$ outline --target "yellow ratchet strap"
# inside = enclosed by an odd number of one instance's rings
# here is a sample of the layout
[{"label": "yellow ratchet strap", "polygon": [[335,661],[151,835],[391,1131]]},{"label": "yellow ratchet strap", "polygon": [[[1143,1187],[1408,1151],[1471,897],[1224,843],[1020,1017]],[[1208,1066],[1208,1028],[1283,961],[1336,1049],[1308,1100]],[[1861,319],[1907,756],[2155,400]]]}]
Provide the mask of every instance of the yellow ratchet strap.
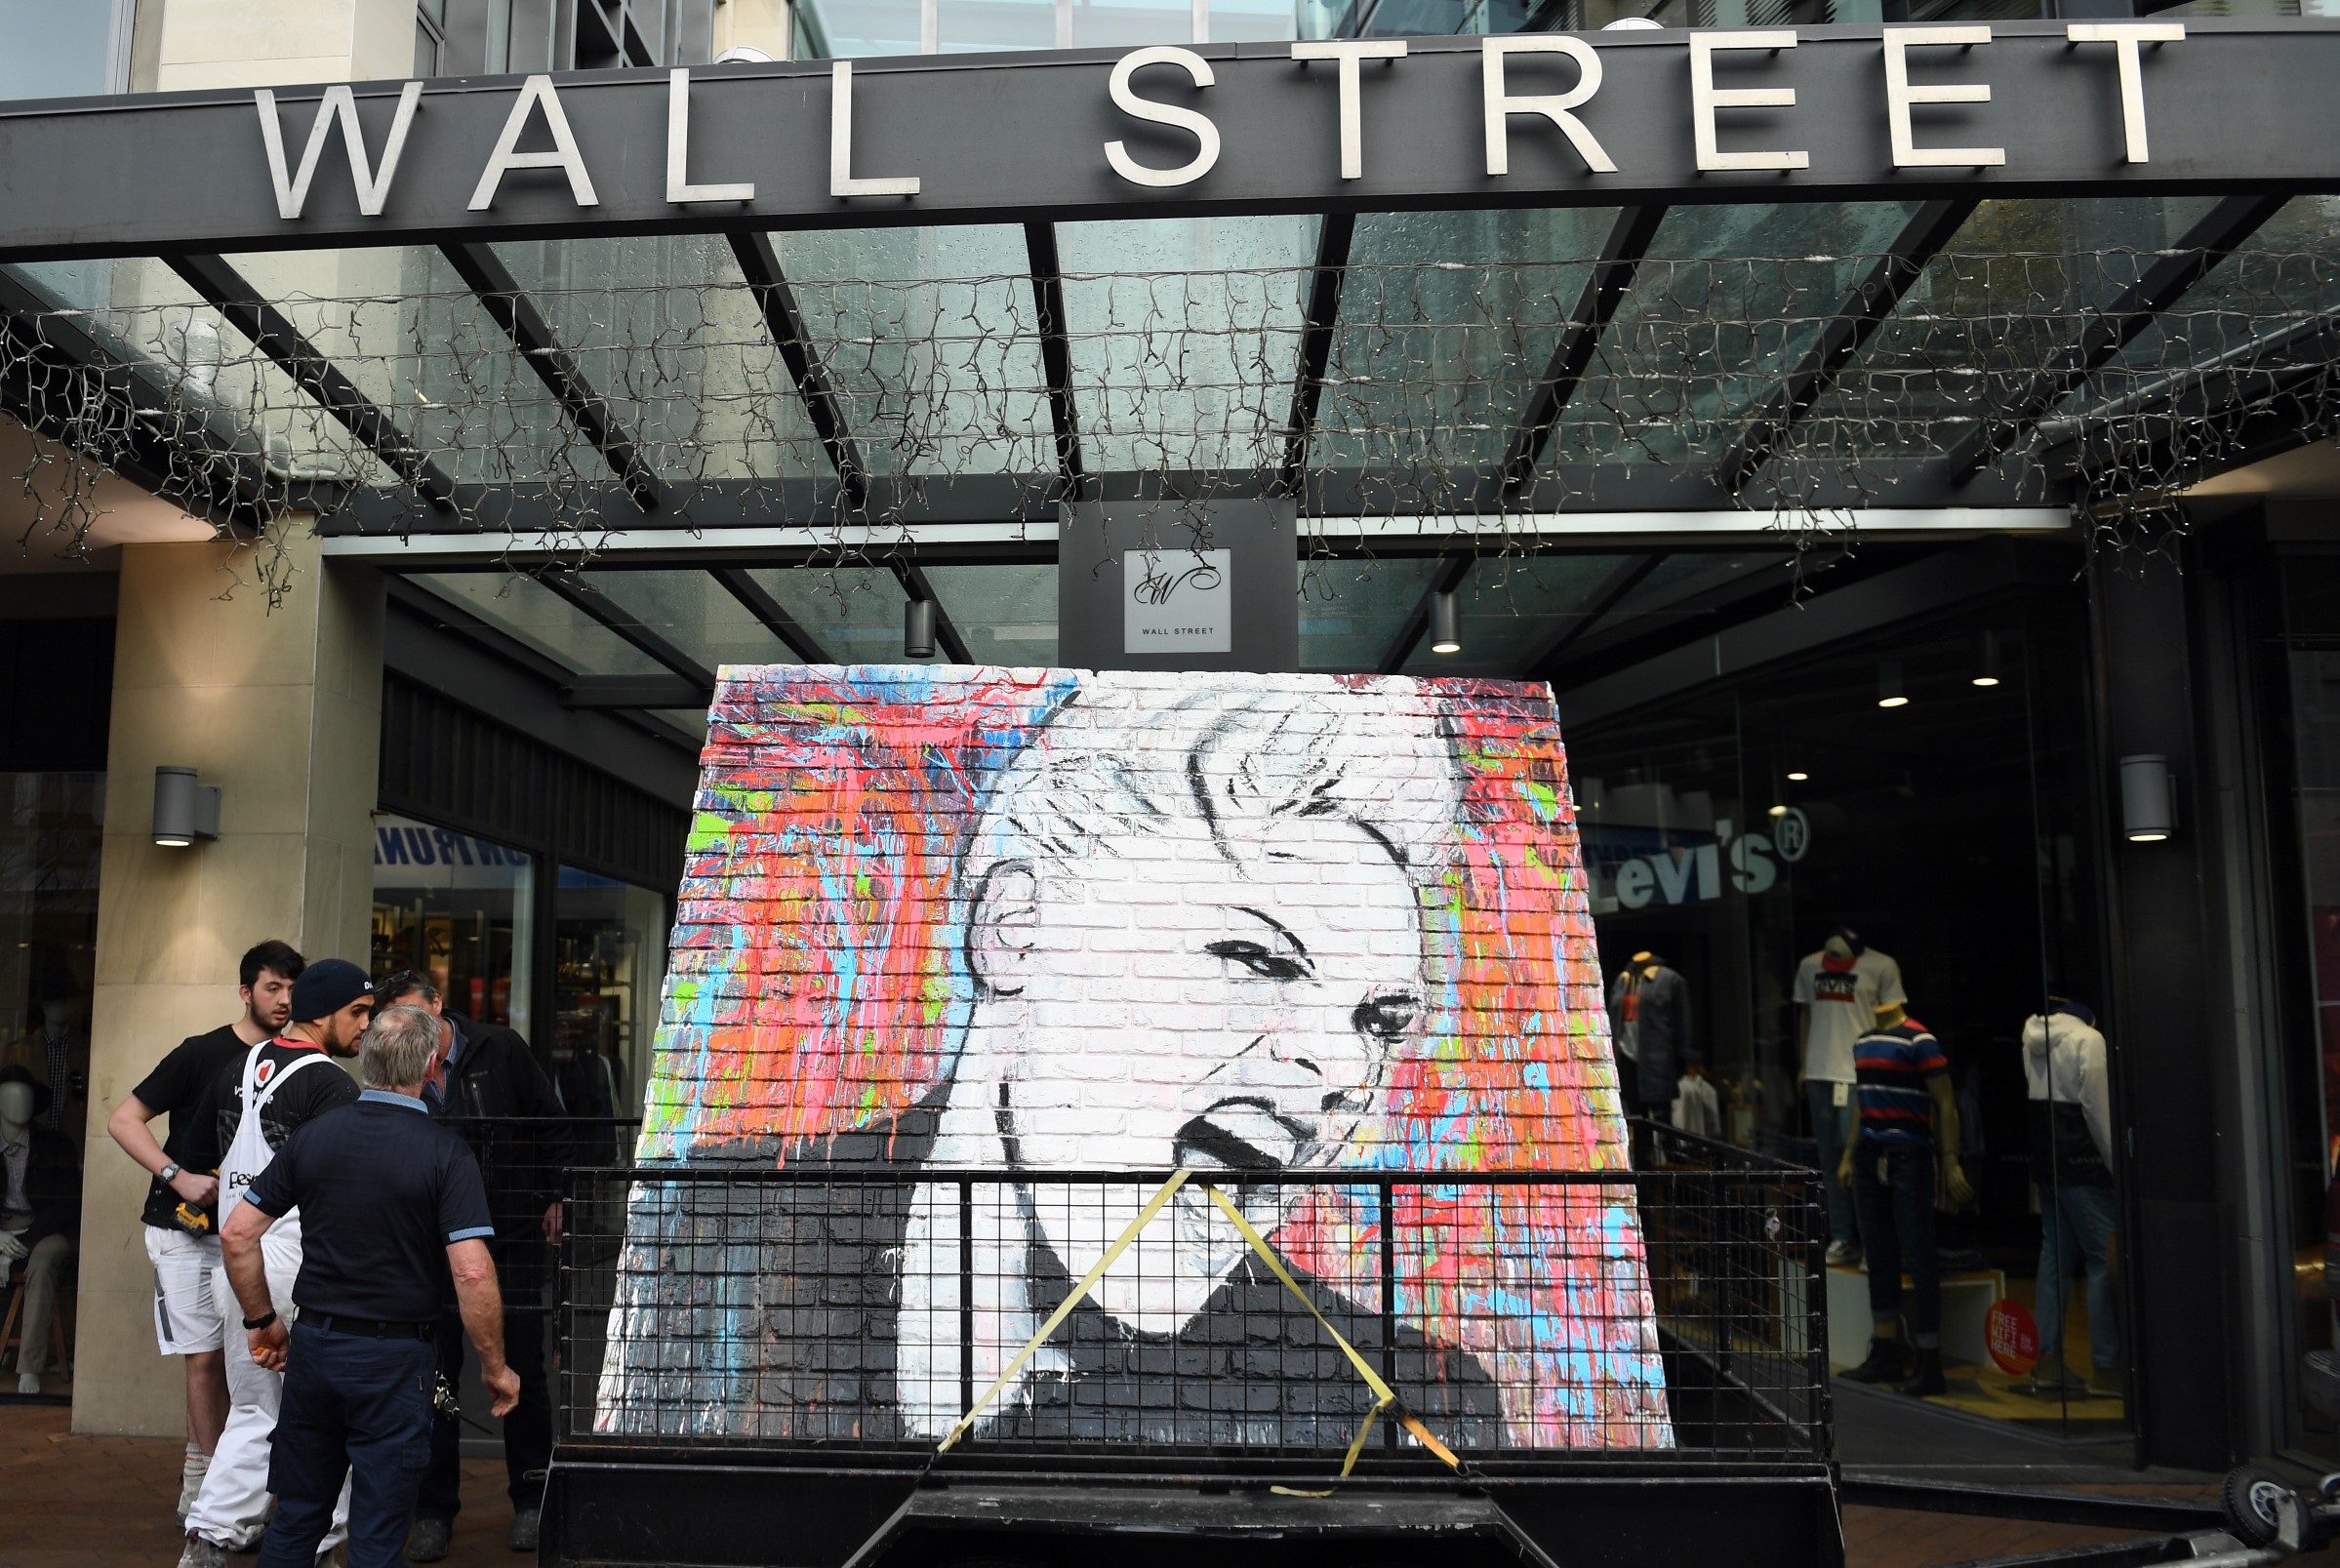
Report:
[{"label": "yellow ratchet strap", "polygon": [[1191,1172],[1177,1170],[1150,1200],[997,1378],[939,1444],[938,1452],[948,1451],[974,1425],[982,1413],[1095,1286],[1166,1203],[1188,1182]]},{"label": "yellow ratchet strap", "polygon": [[1352,1472],[1374,1423],[1384,1410],[1397,1404],[1397,1420],[1427,1448],[1455,1470],[1460,1470],[1459,1459],[1415,1417],[1396,1402],[1396,1396],[1355,1348],[1328,1322],[1260,1234],[1219,1187],[1205,1184],[1205,1191],[1274,1275],[1308,1310],[1344,1353],[1376,1397],[1348,1451],[1341,1473],[1344,1478]]},{"label": "yellow ratchet strap", "polygon": [[[1340,1475],[1350,1476],[1376,1420],[1385,1410],[1397,1405],[1397,1419],[1422,1444],[1451,1467],[1460,1470],[1459,1459],[1414,1416],[1397,1403],[1395,1394],[1347,1340],[1324,1317],[1258,1231],[1218,1186],[1204,1184],[1210,1198],[1275,1276],[1306,1308],[1346,1356],[1376,1397],[1347,1453]],[[974,1426],[983,1412],[1093,1288],[1192,1174],[1180,1169],[1161,1186],[1014,1358],[939,1444],[938,1452],[948,1451]],[[1278,1487],[1271,1490],[1295,1496],[1329,1496]]]}]

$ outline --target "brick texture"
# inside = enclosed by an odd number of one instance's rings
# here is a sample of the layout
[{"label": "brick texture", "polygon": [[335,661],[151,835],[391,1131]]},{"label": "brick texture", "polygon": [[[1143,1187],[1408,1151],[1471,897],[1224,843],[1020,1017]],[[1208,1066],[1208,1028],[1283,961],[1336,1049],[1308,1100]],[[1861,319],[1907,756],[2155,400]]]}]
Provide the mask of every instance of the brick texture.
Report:
[{"label": "brick texture", "polygon": [[[1240,1202],[1350,1341],[1380,1346],[1379,1213],[1368,1196],[1323,1173],[1624,1170],[1624,1137],[1564,756],[1545,689],[1494,682],[902,667],[727,669],[704,762],[640,1154],[645,1161],[807,1171],[845,1163],[970,1173],[966,1229],[954,1183],[907,1181],[889,1188],[651,1186],[636,1193],[599,1420],[613,1431],[925,1439],[961,1408],[960,1307],[974,1309],[978,1384],[987,1384],[1175,1167],[1251,1178]],[[1631,1186],[1609,1183],[1547,1188],[1398,1188],[1395,1358],[1405,1397],[1472,1445],[1662,1446],[1671,1441]],[[1186,1192],[1106,1270],[1094,1298],[1006,1390],[988,1421],[997,1435],[1340,1446],[1360,1415],[1361,1384],[1199,1192]],[[1129,1182],[1052,1185],[1048,1172],[1132,1172]],[[974,1300],[960,1301],[960,1243],[976,1257]]]}]

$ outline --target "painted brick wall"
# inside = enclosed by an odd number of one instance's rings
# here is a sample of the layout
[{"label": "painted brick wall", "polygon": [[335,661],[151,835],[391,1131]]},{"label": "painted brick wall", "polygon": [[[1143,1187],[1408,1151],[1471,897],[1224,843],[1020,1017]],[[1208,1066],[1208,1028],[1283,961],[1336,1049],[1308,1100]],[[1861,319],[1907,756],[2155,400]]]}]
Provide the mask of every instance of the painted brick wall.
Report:
[{"label": "painted brick wall", "polygon": [[[938,1437],[966,1405],[965,1322],[973,1321],[975,1387],[1001,1372],[1077,1277],[1102,1267],[1095,1295],[1006,1386],[977,1438],[1345,1446],[1368,1401],[1321,1329],[1195,1190],[1184,1192],[1109,1265],[1106,1253],[1172,1167],[1216,1180],[1298,1274],[1329,1324],[1374,1358],[1388,1334],[1400,1395],[1454,1443],[1657,1447],[1671,1442],[1631,1186],[1394,1188],[1395,1304],[1382,1313],[1380,1171],[1624,1171],[1624,1136],[1563,754],[1545,689],[1484,682],[903,667],[728,669],[714,704],[639,1158],[799,1173],[875,1162],[905,1173],[890,1186],[646,1184],[635,1192],[597,1420],[607,1431],[909,1441]],[[1051,1181],[1071,1172],[1132,1173],[1130,1181]]]}]

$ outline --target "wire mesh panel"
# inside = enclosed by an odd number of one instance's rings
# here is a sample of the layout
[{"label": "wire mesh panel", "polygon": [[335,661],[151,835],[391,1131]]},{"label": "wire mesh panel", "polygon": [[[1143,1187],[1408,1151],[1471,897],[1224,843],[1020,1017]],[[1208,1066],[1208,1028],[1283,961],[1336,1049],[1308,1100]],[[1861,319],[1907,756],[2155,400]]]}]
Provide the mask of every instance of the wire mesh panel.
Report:
[{"label": "wire mesh panel", "polygon": [[[1086,1173],[1000,1183],[997,1172],[664,1169],[581,1174],[578,1213],[612,1214],[620,1183],[632,1234],[572,1227],[565,1254],[564,1441],[627,1445],[678,1441],[929,1453],[963,1425],[965,1458],[1338,1463],[1361,1439],[1363,1464],[1434,1464],[1402,1417],[1474,1464],[1599,1457],[1804,1463],[1827,1454],[1815,1250],[1824,1233],[1813,1173],[1751,1162],[1741,1167],[1576,1175],[1335,1173],[1188,1182],[1140,1223],[1170,1173]],[[1574,1205],[1614,1212],[1623,1192],[1638,1199],[1648,1289],[1607,1299],[1663,1370],[1640,1400],[1615,1400],[1587,1420],[1564,1398],[1566,1383],[1632,1384],[1633,1373],[1541,1353],[1533,1320],[1502,1304],[1540,1270],[1600,1272],[1619,1264],[1625,1237],[1590,1256],[1553,1256],[1549,1239],[1599,1233],[1544,1221]],[[1488,1232],[1546,1239],[1504,1253],[1455,1242]],[[1496,1226],[1498,1209],[1529,1223]],[[1396,1396],[1384,1410],[1374,1380]]]}]

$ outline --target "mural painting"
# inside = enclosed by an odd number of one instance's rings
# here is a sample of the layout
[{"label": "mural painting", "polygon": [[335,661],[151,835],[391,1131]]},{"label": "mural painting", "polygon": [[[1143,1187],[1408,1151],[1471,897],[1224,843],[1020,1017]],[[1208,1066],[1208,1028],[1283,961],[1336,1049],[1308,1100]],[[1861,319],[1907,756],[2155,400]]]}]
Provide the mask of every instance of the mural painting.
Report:
[{"label": "mural painting", "polygon": [[[1477,681],[882,666],[727,668],[714,704],[638,1163],[746,1172],[901,1171],[901,1182],[641,1182],[632,1193],[595,1420],[601,1432],[893,1442],[940,1439],[1094,1267],[1173,1168],[1196,1173],[984,1412],[973,1438],[1345,1448],[1374,1400],[1324,1331],[1328,1324],[1390,1378],[1404,1405],[1454,1447],[1663,1448],[1672,1442],[1632,1185],[1393,1186],[1394,1335],[1385,1347],[1378,1172],[1619,1171],[1628,1167],[1584,875],[1556,725],[1545,688]],[[1200,1187],[1222,1187],[1323,1315],[1313,1318]]]}]

